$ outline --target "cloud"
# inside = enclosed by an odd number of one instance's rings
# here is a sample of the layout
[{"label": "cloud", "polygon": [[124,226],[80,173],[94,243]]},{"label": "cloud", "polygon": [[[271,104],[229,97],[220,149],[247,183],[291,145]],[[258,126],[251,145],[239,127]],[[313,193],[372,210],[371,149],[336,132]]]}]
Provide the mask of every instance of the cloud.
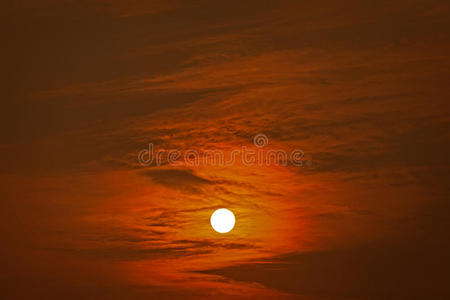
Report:
[{"label": "cloud", "polygon": [[450,290],[446,282],[446,268],[450,267],[448,257],[442,249],[430,249],[425,245],[404,243],[395,245],[374,245],[367,247],[334,251],[301,253],[296,253],[248,264],[238,265],[217,269],[201,271],[202,273],[219,275],[234,280],[260,283],[267,287],[307,297],[328,298],[350,298],[367,299],[392,297],[410,299],[421,299],[429,297],[441,297],[445,295],[450,295]]},{"label": "cloud", "polygon": [[209,185],[214,182],[199,176],[195,174],[193,170],[187,169],[151,169],[142,172],[143,175],[151,179],[154,183],[162,185],[169,188],[185,190],[185,189],[193,191],[193,190],[197,190],[198,187],[205,185]]}]

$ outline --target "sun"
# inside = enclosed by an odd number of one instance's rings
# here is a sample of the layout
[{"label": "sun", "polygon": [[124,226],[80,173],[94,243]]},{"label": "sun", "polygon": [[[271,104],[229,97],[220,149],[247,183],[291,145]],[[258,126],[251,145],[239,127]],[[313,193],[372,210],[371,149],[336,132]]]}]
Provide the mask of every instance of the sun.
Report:
[{"label": "sun", "polygon": [[233,213],[229,210],[224,208],[220,208],[213,212],[211,216],[210,221],[211,225],[216,232],[222,233],[226,233],[230,231],[234,228],[235,222],[235,217]]}]

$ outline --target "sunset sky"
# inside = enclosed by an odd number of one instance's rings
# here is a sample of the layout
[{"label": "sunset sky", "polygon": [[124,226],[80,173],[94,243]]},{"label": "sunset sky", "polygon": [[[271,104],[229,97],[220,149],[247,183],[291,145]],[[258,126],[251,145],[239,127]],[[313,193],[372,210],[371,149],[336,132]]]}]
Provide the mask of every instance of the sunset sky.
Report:
[{"label": "sunset sky", "polygon": [[[0,159],[1,208],[0,213],[1,299],[196,299],[201,298],[308,299],[448,299],[450,295],[450,187],[450,2],[445,0],[259,1],[95,0],[15,0],[2,7],[2,93]],[[227,156],[235,149],[259,150],[253,139],[259,134],[268,137],[264,150],[303,151],[302,165],[246,164],[239,160],[230,165],[198,164],[140,164],[138,154],[152,144],[155,150],[198,151],[220,150]],[[222,207],[232,210],[237,220],[233,230],[225,234],[215,233],[210,224],[211,213]]]}]

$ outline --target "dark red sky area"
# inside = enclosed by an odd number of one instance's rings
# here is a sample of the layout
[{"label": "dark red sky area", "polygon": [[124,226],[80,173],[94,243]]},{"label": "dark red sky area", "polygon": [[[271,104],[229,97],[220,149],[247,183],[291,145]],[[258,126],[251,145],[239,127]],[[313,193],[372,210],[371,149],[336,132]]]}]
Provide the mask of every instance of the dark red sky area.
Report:
[{"label": "dark red sky area", "polygon": [[[0,164],[1,194],[0,227],[2,271],[0,277],[2,299],[87,299],[228,298],[250,297],[260,299],[446,299],[450,296],[449,231],[450,116],[449,112],[450,30],[450,4],[446,0],[348,1],[265,1],[19,0],[2,7],[2,83]],[[195,150],[201,153],[214,149],[229,153],[243,147],[256,150],[252,137],[263,133],[269,140],[264,150],[304,151],[304,166],[246,165],[241,162],[225,166],[209,164],[155,165],[143,166],[138,163],[138,153],[153,143],[155,149]],[[236,227],[228,234],[215,233],[208,222],[211,213],[224,206],[236,214]]]}]

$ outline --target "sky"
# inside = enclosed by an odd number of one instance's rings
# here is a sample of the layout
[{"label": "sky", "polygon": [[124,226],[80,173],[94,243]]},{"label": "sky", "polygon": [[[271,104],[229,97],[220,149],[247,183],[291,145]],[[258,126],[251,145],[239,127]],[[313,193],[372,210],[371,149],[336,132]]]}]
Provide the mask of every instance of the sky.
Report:
[{"label": "sky", "polygon": [[[0,165],[1,209],[0,256],[3,269],[0,278],[4,299],[200,299],[204,298],[311,299],[444,299],[450,296],[449,280],[450,254],[449,224],[450,132],[449,78],[450,64],[450,4],[444,0],[274,1],[78,0],[20,0],[2,5],[2,75]],[[247,164],[238,159],[232,164],[194,163],[187,161],[143,164],[138,155],[151,146],[156,150],[203,153],[218,150],[228,158],[234,150],[301,152],[301,164],[267,162]],[[233,230],[226,234],[215,233],[210,224],[211,213],[224,206],[234,213],[237,221]],[[262,146],[254,143],[255,136],[264,138]]]}]

